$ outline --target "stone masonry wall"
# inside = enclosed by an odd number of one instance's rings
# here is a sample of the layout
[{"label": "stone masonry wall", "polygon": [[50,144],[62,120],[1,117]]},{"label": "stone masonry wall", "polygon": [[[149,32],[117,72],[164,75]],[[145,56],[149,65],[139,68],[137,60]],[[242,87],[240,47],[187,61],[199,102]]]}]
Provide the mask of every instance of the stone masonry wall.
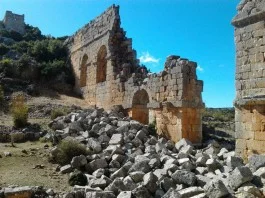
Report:
[{"label": "stone masonry wall", "polygon": [[69,49],[71,62],[72,63],[76,82],[75,87],[76,91],[82,94],[89,104],[107,109],[111,109],[112,105],[121,105],[127,111],[129,116],[145,124],[156,122],[158,133],[166,136],[175,141],[185,137],[194,142],[200,142],[202,129],[201,125],[201,111],[204,107],[201,95],[203,85],[202,81],[197,80],[196,71],[197,64],[187,59],[183,59],[178,56],[169,56],[166,61],[164,70],[157,74],[147,74],[146,68],[139,66],[139,61],[136,57],[136,51],[132,49],[132,39],[127,38],[125,32],[120,26],[119,7],[114,5],[109,8],[101,15],[86,25],[78,31],[65,42]]},{"label": "stone masonry wall", "polygon": [[15,14],[10,11],[6,11],[6,13],[3,20],[4,28],[9,31],[15,31],[21,34],[24,34],[25,32],[25,26],[24,19],[24,15],[21,15]]},{"label": "stone masonry wall", "polygon": [[236,124],[236,149],[237,153],[244,157],[246,157],[253,153],[261,153],[265,152],[265,0],[245,0],[240,2],[237,8],[238,12],[237,16],[233,19],[232,23],[235,27],[236,58],[236,93],[235,106],[236,114],[235,118]]}]

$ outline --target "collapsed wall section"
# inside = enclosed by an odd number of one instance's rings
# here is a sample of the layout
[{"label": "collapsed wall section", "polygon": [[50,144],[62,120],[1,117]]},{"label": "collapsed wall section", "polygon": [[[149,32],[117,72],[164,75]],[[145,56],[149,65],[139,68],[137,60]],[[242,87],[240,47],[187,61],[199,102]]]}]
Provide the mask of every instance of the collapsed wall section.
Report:
[{"label": "collapsed wall section", "polygon": [[125,32],[120,26],[119,7],[114,5],[109,8],[101,15],[82,28],[65,42],[68,46],[75,76],[75,88],[86,100],[89,104],[108,109],[115,105],[121,105],[132,118],[145,124],[156,123],[158,133],[176,141],[182,138],[187,138],[194,142],[200,142],[202,130],[201,116],[204,106],[201,95],[203,85],[202,81],[197,80],[196,71],[197,64],[187,59],[183,59],[178,56],[169,56],[166,61],[164,70],[157,74],[148,74],[146,68],[139,65],[139,60],[136,59],[136,51],[132,49],[132,39],[127,38]]},{"label": "collapsed wall section", "polygon": [[251,0],[244,0],[237,6],[238,13],[232,21],[232,23],[235,27],[236,58],[236,90],[235,109],[236,113],[235,117],[236,127],[236,152],[241,156],[246,157],[254,153],[265,153],[265,1]]}]

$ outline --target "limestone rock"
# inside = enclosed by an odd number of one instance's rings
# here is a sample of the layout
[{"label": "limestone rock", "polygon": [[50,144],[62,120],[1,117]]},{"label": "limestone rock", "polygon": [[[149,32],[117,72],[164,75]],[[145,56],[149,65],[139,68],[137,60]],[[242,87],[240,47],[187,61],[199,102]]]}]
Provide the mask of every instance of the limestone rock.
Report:
[{"label": "limestone rock", "polygon": [[229,194],[228,190],[225,185],[221,180],[213,180],[208,184],[204,187],[204,188],[208,197],[211,198],[219,198],[227,196]]},{"label": "limestone rock", "polygon": [[194,185],[196,181],[196,177],[194,173],[189,171],[183,170],[178,170],[172,175],[172,179],[178,184],[184,184],[190,186]]},{"label": "limestone rock", "polygon": [[231,174],[228,179],[228,183],[231,188],[236,189],[242,185],[243,184],[252,180],[253,176],[252,172],[251,171],[248,167],[242,166],[243,167],[239,167],[235,168]]}]

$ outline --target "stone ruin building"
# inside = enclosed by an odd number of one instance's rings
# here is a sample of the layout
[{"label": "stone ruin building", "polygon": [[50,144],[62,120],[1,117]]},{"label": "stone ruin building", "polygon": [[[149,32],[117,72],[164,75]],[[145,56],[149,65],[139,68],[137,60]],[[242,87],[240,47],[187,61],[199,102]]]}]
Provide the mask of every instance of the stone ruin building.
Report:
[{"label": "stone ruin building", "polygon": [[8,31],[14,31],[19,33],[23,35],[25,33],[25,29],[24,14],[22,15],[15,14],[10,11],[6,11],[4,18],[2,21],[2,23],[0,25],[0,29],[4,29]]},{"label": "stone ruin building", "polygon": [[182,138],[186,138],[195,143],[200,142],[202,137],[202,110],[204,107],[201,94],[203,87],[203,81],[197,80],[196,71],[197,63],[181,58],[178,56],[169,56],[166,61],[164,70],[157,74],[147,74],[146,68],[139,66],[139,60],[136,59],[136,51],[132,49],[132,39],[127,38],[124,31],[120,26],[119,6],[113,5],[102,14],[82,28],[66,41],[70,52],[70,58],[73,68],[75,76],[75,90],[82,94],[89,104],[109,110],[114,105],[121,105],[126,111],[128,115],[134,119],[146,124],[154,122],[156,123],[158,133],[166,136],[174,141],[177,141]]},{"label": "stone ruin building", "polygon": [[265,0],[242,0],[237,8],[238,13],[231,22],[235,27],[236,59],[236,92],[235,107],[236,115],[235,113],[236,129],[236,152],[245,158],[253,153],[265,153]]}]

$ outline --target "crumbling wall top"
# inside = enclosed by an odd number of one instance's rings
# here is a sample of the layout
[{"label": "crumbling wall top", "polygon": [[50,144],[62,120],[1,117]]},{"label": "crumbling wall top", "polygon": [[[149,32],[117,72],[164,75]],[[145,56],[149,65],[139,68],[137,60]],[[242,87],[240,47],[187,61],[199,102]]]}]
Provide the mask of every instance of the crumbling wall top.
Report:
[{"label": "crumbling wall top", "polygon": [[116,23],[120,23],[119,8],[119,6],[113,5],[110,7],[99,16],[92,20],[83,27],[77,31],[74,35],[68,38],[66,42],[67,45],[71,46],[72,50],[71,51],[73,52],[79,49],[79,48],[89,44],[94,41],[103,36],[107,33],[112,30],[115,24]]},{"label": "crumbling wall top", "polygon": [[232,23],[235,27],[243,27],[249,24],[252,24],[259,21],[264,20],[265,16],[265,0],[241,0],[241,1],[237,7],[238,14],[233,18]]}]

